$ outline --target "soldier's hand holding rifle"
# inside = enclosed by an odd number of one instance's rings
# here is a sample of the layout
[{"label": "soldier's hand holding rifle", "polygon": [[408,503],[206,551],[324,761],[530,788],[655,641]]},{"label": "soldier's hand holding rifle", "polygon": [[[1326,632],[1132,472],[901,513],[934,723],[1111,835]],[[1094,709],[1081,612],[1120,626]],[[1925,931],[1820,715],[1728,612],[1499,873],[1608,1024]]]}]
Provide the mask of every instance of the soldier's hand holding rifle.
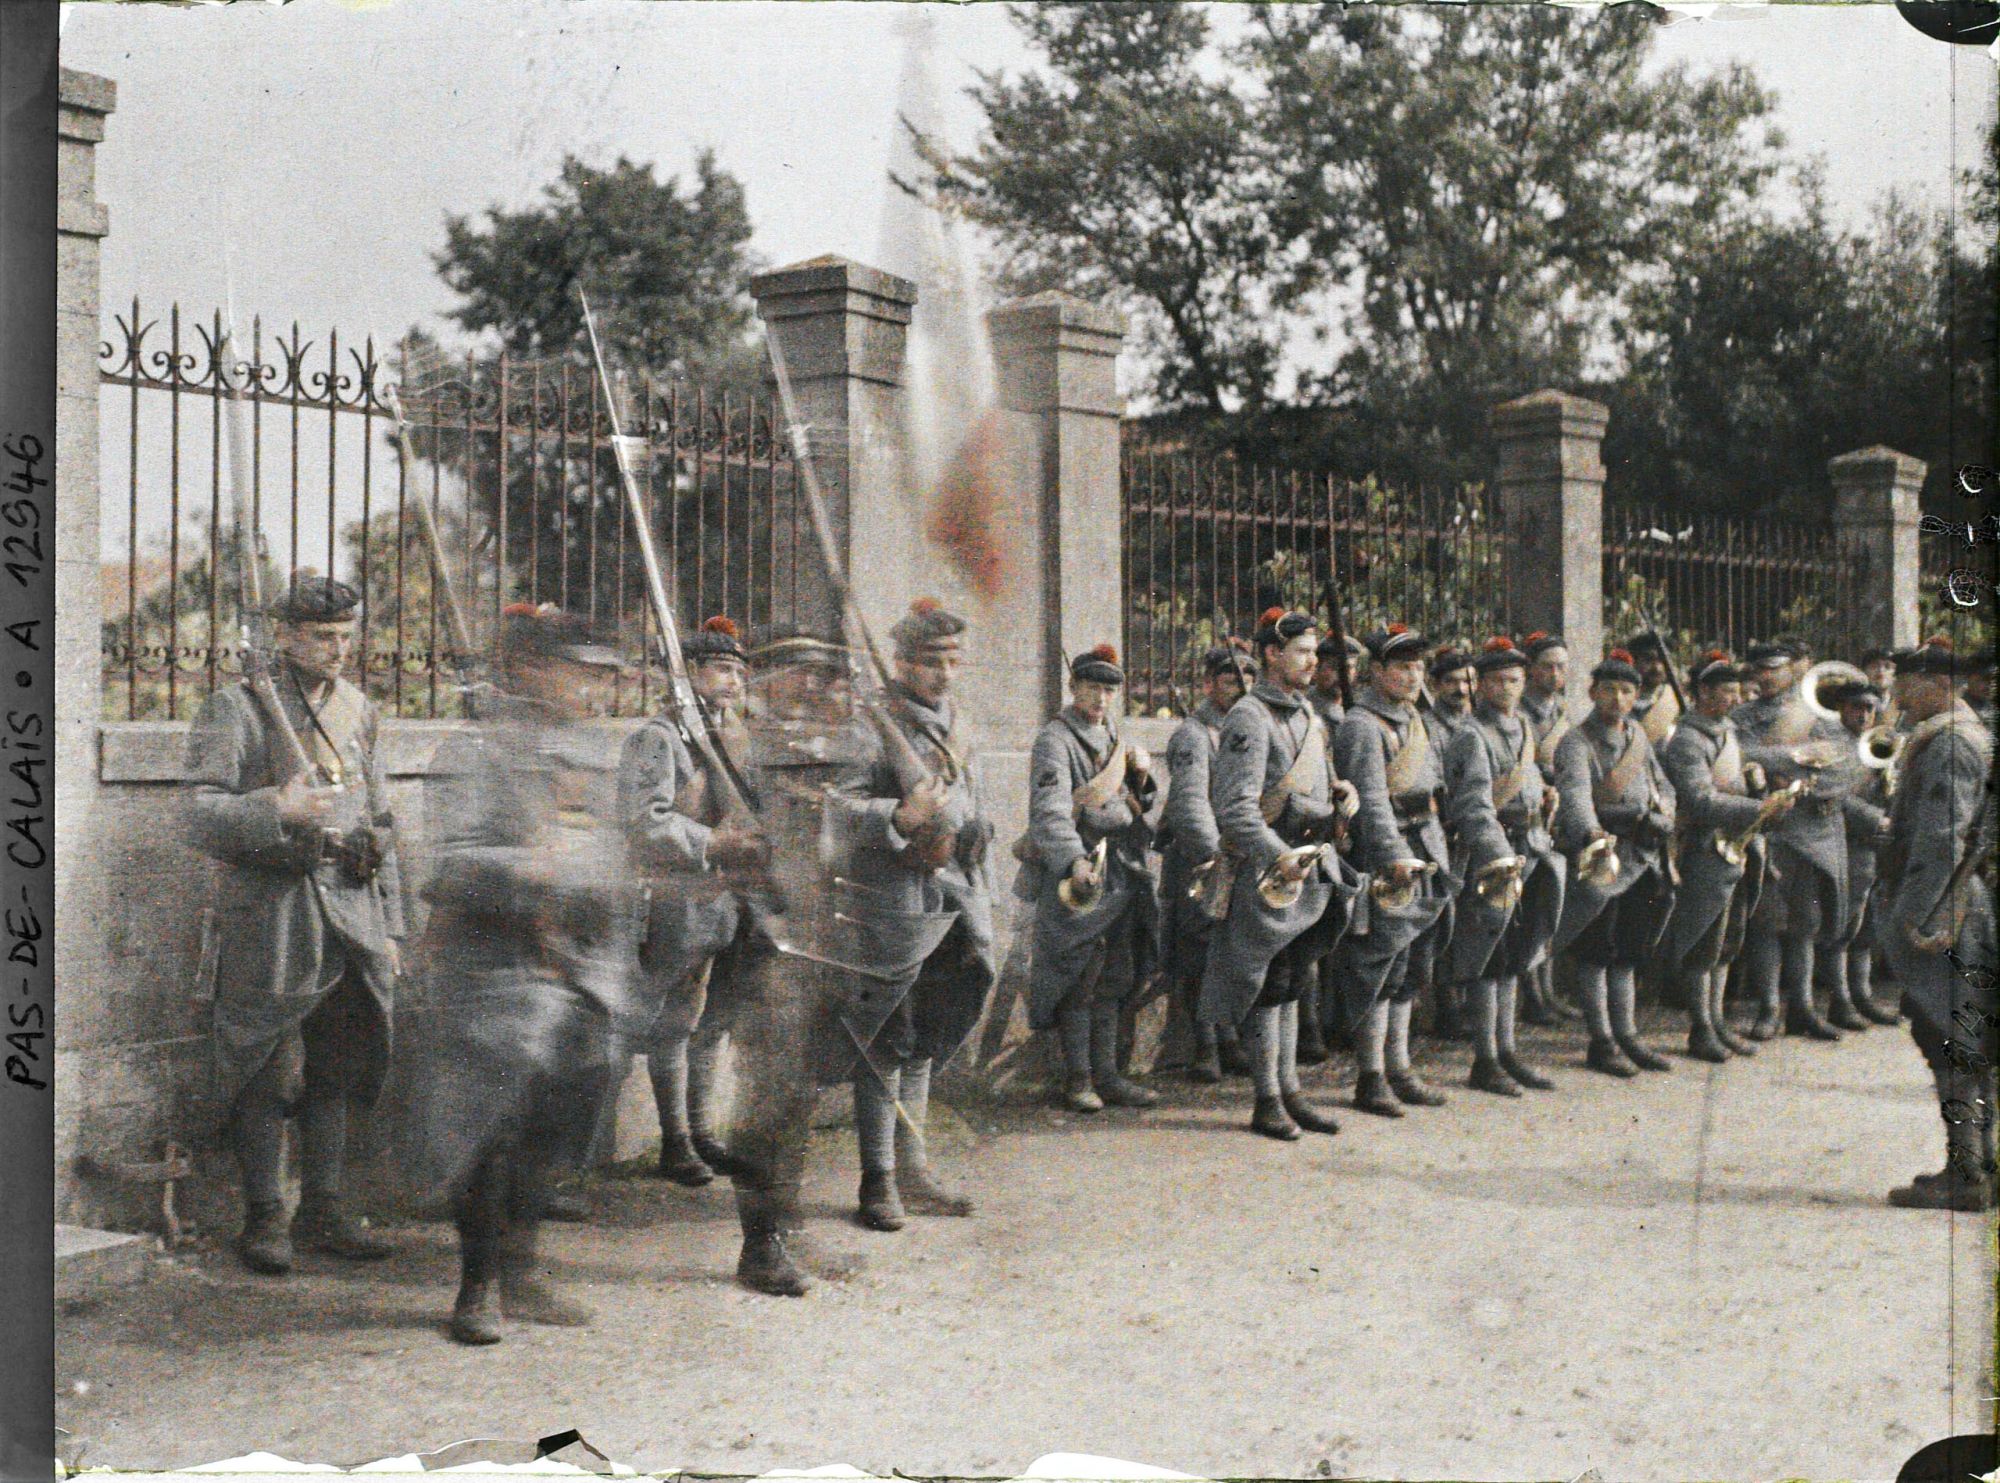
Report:
[{"label": "soldier's hand holding rifle", "polygon": [[768,868],[771,861],[771,851],[768,841],[762,833],[739,823],[726,822],[717,826],[710,834],[706,851],[707,862],[717,871],[725,876],[744,879],[755,877]]},{"label": "soldier's hand holding rifle", "polygon": [[929,831],[939,818],[946,801],[946,786],[943,780],[935,775],[928,775],[918,781],[898,804],[892,816],[895,829],[905,840],[915,840]]},{"label": "soldier's hand holding rifle", "polygon": [[304,774],[295,774],[278,789],[274,799],[274,806],[281,821],[297,829],[311,829],[325,827],[333,817],[334,801],[341,791],[334,787],[315,787]]}]

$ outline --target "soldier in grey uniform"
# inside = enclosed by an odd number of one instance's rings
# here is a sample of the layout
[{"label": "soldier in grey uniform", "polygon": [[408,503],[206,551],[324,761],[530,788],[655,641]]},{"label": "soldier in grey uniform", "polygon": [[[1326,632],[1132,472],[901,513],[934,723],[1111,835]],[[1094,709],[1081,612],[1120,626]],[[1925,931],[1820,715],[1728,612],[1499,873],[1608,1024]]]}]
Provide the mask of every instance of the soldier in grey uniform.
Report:
[{"label": "soldier in grey uniform", "polygon": [[[1900,763],[1889,844],[1883,853],[1877,939],[1900,984],[1913,1035],[1935,1077],[1948,1152],[1944,1168],[1890,1192],[1895,1206],[1977,1212],[1994,1208],[1996,949],[1992,871],[1992,736],[1952,687],[1965,662],[1935,640],[1896,658],[1895,702],[1911,727]],[[1961,861],[1974,864],[1961,876]]]},{"label": "soldier in grey uniform", "polygon": [[619,767],[619,807],[636,867],[648,875],[646,932],[640,946],[638,990],[644,1012],[655,1016],[643,1043],[662,1134],[658,1168],[661,1176],[691,1187],[708,1184],[728,1159],[715,1133],[714,1090],[718,1053],[736,1004],[736,978],[771,951],[742,892],[745,878],[768,859],[751,821],[729,818],[724,804],[732,787],[747,787],[748,737],[741,720],[748,657],[732,620],[714,616],[683,645],[691,684],[707,720],[711,745],[735,778],[713,778],[680,733],[681,718],[673,701],[629,737]]},{"label": "soldier in grey uniform", "polygon": [[1207,882],[1207,873],[1221,867],[1221,841],[1210,799],[1211,771],[1226,714],[1240,701],[1257,674],[1256,662],[1240,639],[1211,647],[1203,657],[1204,692],[1202,701],[1174,732],[1166,752],[1170,787],[1162,813],[1158,842],[1163,850],[1161,889],[1162,938],[1173,983],[1175,1008],[1187,1019],[1195,1050],[1189,1078],[1202,1084],[1219,1084],[1222,1074],[1221,1045],[1238,1043],[1234,1024],[1218,1025],[1200,1018],[1196,1003],[1206,955],[1216,925],[1195,895]]},{"label": "soldier in grey uniform", "polygon": [[1014,849],[1022,864],[1013,889],[1017,898],[1033,904],[1029,1020],[1035,1030],[1058,1029],[1065,1073],[1063,1100],[1077,1112],[1098,1112],[1107,1104],[1145,1108],[1157,1102],[1157,1094],[1120,1074],[1119,1009],[1142,981],[1150,943],[1157,942],[1157,904],[1146,856],[1157,789],[1144,751],[1127,746],[1112,724],[1112,704],[1125,678],[1108,643],[1076,656],[1070,667],[1071,703],[1040,729],[1030,755],[1029,831]]},{"label": "soldier in grey uniform", "polygon": [[[214,1100],[233,1141],[242,1180],[246,1219],[236,1250],[252,1271],[280,1275],[293,1266],[293,1239],[349,1260],[379,1259],[391,1250],[350,1213],[342,1196],[348,1102],[373,1102],[382,1086],[389,1056],[392,1000],[404,923],[394,827],[377,750],[378,714],[360,690],[341,676],[353,638],[357,593],[339,581],[302,575],[274,610],[279,657],[272,679],[279,703],[314,767],[311,776],[294,772],[279,730],[245,682],[219,688],[208,698],[188,735],[186,825],[193,846],[218,862],[213,912],[205,923],[201,995],[213,997]],[[301,1199],[295,1219],[284,1220],[281,1175],[286,1118],[299,1118]]]},{"label": "soldier in grey uniform", "polygon": [[1630,637],[1624,647],[1633,656],[1641,677],[1641,685],[1631,718],[1641,726],[1657,754],[1663,749],[1681,717],[1681,707],[1670,677],[1671,657],[1656,634],[1650,631]]},{"label": "soldier in grey uniform", "polygon": [[[1310,703],[1331,732],[1345,718],[1339,662],[1342,651],[1340,639],[1329,633],[1320,639],[1317,648],[1317,663],[1312,679],[1309,695]],[[1350,687],[1361,684],[1365,648],[1349,635],[1346,639],[1346,663]]]},{"label": "soldier in grey uniform", "polygon": [[[1527,659],[1506,637],[1494,637],[1475,656],[1476,700],[1470,721],[1455,733],[1444,754],[1448,825],[1453,833],[1459,872],[1467,883],[1460,895],[1444,973],[1463,989],[1475,1058],[1468,1085],[1500,1096],[1518,1097],[1523,1086],[1546,1091],[1554,1082],[1520,1058],[1515,1039],[1518,984],[1547,954],[1561,911],[1565,876],[1548,830],[1554,798],[1535,759],[1533,733],[1519,710]],[[1517,887],[1510,893],[1478,889],[1481,870],[1509,857],[1521,861]]]},{"label": "soldier in grey uniform", "polygon": [[[1775,786],[1803,777],[1809,791],[1771,835],[1771,877],[1746,932],[1745,971],[1761,1010],[1748,1034],[1759,1041],[1777,1034],[1782,1024],[1788,1032],[1828,1041],[1839,1039],[1840,1031],[1821,1017],[1814,1003],[1815,959],[1820,949],[1830,956],[1840,945],[1847,918],[1845,827],[1841,795],[1853,784],[1841,762],[1852,755],[1852,741],[1837,723],[1816,718],[1805,706],[1796,687],[1798,657],[1787,645],[1753,644],[1745,654],[1756,696],[1732,713],[1748,760],[1757,763]],[[1852,1020],[1851,1009],[1836,1002],[1836,1012]]]},{"label": "soldier in grey uniform", "polygon": [[[1337,1120],[1305,1101],[1297,1070],[1299,998],[1312,985],[1311,968],[1341,937],[1359,881],[1334,848],[1353,798],[1334,773],[1325,727],[1305,695],[1316,660],[1316,623],[1310,615],[1274,607],[1264,614],[1256,635],[1261,677],[1248,696],[1225,717],[1209,789],[1220,837],[1227,907],[1204,965],[1198,1015],[1212,1024],[1239,1026],[1251,1064],[1254,1092],[1252,1129],[1273,1139],[1297,1140],[1303,1130],[1337,1133]],[[1267,878],[1298,890],[1289,905],[1268,900],[1259,886]]]},{"label": "soldier in grey uniform", "polygon": [[499,685],[472,726],[449,735],[439,748],[427,786],[428,831],[436,852],[423,960],[435,1022],[429,1060],[418,1077],[406,1167],[420,1192],[451,1198],[458,1227],[462,1278],[450,1330],[460,1343],[491,1344],[504,1338],[501,1315],[541,1323],[584,1325],[591,1315],[542,1283],[535,1254],[545,1181],[585,1158],[623,1040],[639,1029],[630,995],[641,917],[616,806],[618,745],[614,734],[579,723],[599,713],[619,656],[592,644],[582,617],[517,603],[502,611]]},{"label": "soldier in grey uniform", "polygon": [[[1615,648],[1592,672],[1592,712],[1557,745],[1555,772],[1560,795],[1555,839],[1572,860],[1554,949],[1573,953],[1590,1035],[1587,1065],[1606,1074],[1630,1078],[1641,1068],[1667,1072],[1671,1063],[1638,1041],[1635,1016],[1635,972],[1654,952],[1673,908],[1672,847],[1676,817],[1674,792],[1641,728],[1628,719],[1641,679],[1627,652]],[[1616,874],[1601,882],[1579,867],[1587,849],[1615,840]]]},{"label": "soldier in grey uniform", "polygon": [[[1844,972],[1847,1002],[1869,1023],[1889,1025],[1900,1023],[1898,1011],[1877,1001],[1871,992],[1876,949],[1869,915],[1873,907],[1879,853],[1889,838],[1891,802],[1888,769],[1861,767],[1857,759],[1841,765],[1857,767],[1856,782],[1842,799],[1848,859],[1848,902],[1844,962],[1828,970]],[[1872,683],[1839,686],[1829,699],[1839,713],[1843,729],[1856,740],[1880,722],[1886,693]]]},{"label": "soldier in grey uniform", "polygon": [[[1413,703],[1421,692],[1427,643],[1403,624],[1392,624],[1365,639],[1371,658],[1371,677],[1333,738],[1337,774],[1358,791],[1358,810],[1353,824],[1354,864],[1373,879],[1365,926],[1354,926],[1335,954],[1334,976],[1359,1064],[1354,1106],[1380,1116],[1401,1117],[1405,1105],[1440,1106],[1446,1097],[1416,1076],[1410,1060],[1409,1031],[1414,994],[1429,972],[1412,961],[1434,954],[1439,937],[1448,935],[1448,907],[1460,884],[1450,869],[1449,846],[1437,812],[1443,781],[1440,758],[1423,713]],[[1387,905],[1381,895],[1415,887],[1407,904]]]},{"label": "soldier in grey uniform", "polygon": [[[1535,735],[1537,760],[1546,781],[1553,785],[1555,749],[1569,729],[1567,691],[1570,655],[1562,636],[1538,630],[1524,637],[1521,646],[1529,661],[1520,709]],[[1546,1027],[1577,1018],[1579,1012],[1557,993],[1555,983],[1555,954],[1549,953],[1536,969],[1522,977],[1520,1018],[1530,1024]],[[1566,877],[1568,866],[1566,858],[1561,865]]]},{"label": "soldier in grey uniform", "polygon": [[1717,850],[1718,839],[1741,839],[1758,820],[1764,805],[1752,793],[1731,713],[1741,700],[1741,672],[1723,650],[1705,653],[1690,677],[1695,709],[1681,718],[1660,758],[1674,789],[1682,843],[1679,864],[1682,877],[1661,949],[1666,971],[1680,974],[1690,1014],[1689,1056],[1717,1064],[1756,1052],[1753,1044],[1738,1037],[1727,1021],[1723,998],[1730,962],[1735,956],[1764,879],[1764,844],[1753,841],[1744,848],[1744,860],[1732,861]]},{"label": "soldier in grey uniform", "polygon": [[[1425,715],[1441,760],[1447,755],[1453,738],[1472,721],[1476,674],[1472,655],[1452,646],[1441,647],[1430,659],[1429,668],[1431,703]],[[1424,965],[1429,971],[1432,982],[1418,985],[1419,998],[1428,987],[1432,995],[1432,1033],[1442,1039],[1461,1040],[1466,1037],[1464,994],[1466,985],[1447,973],[1451,936],[1457,929],[1457,901],[1453,904],[1451,921]],[[1447,833],[1455,828],[1447,819]]]},{"label": "soldier in grey uniform", "polygon": [[837,957],[868,970],[841,1012],[854,1046],[853,1101],[862,1164],[857,1216],[868,1228],[893,1232],[905,1223],[907,1207],[925,1215],[969,1216],[974,1203],[940,1185],[931,1173],[924,1134],[932,1073],[950,1060],[979,1021],[998,972],[993,930],[989,854],[994,829],[980,808],[977,761],[960,729],[951,690],[962,661],[965,620],[925,597],[891,628],[895,678],[880,703],[850,729],[851,760],[828,797],[827,840],[835,875]]}]

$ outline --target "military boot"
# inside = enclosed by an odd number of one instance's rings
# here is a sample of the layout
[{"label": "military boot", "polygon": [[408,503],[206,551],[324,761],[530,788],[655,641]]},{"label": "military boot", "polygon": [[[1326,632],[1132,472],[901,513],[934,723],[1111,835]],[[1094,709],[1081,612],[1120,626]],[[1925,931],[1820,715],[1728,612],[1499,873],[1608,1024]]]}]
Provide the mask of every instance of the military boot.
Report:
[{"label": "military boot", "polygon": [[1517,1098],[1523,1095],[1521,1086],[1511,1077],[1498,1060],[1477,1056],[1473,1063],[1468,1080],[1468,1087],[1505,1097]]},{"label": "military boot", "polygon": [[1969,1122],[1946,1122],[1947,1157],[1945,1169],[1937,1176],[1919,1176],[1908,1185],[1890,1191],[1888,1203],[1899,1208],[1947,1210],[1964,1213],[1981,1213],[1995,1208],[1994,1165],[1979,1125]]},{"label": "military boot", "polygon": [[1829,992],[1827,1019],[1832,1026],[1844,1031],[1861,1032],[1868,1030],[1873,1022],[1862,1015],[1852,1002],[1847,988],[1842,984],[1833,987]]},{"label": "military boot", "polygon": [[895,1134],[896,1162],[895,1176],[898,1192],[907,1210],[920,1215],[943,1217],[970,1217],[974,1212],[974,1202],[968,1197],[945,1188],[936,1181],[929,1166],[925,1141],[913,1128],[899,1119]]},{"label": "military boot", "polygon": [[1789,1035],[1829,1042],[1839,1041],[1842,1032],[1821,1016],[1808,995],[1787,1006],[1784,1017],[1784,1032]]},{"label": "military boot", "polygon": [[1868,992],[1850,992],[1850,999],[1861,1015],[1878,1025],[1893,1026],[1900,1024],[1902,1018],[1895,1007],[1885,1005]]},{"label": "military boot", "polygon": [[310,1249],[353,1261],[381,1260],[393,1254],[394,1246],[375,1235],[346,1209],[344,1202],[338,1195],[305,1195],[290,1225],[293,1241]]},{"label": "military boot", "polygon": [[1687,1048],[1689,1058],[1715,1064],[1726,1064],[1731,1058],[1730,1052],[1721,1039],[1717,1027],[1706,1020],[1696,1020],[1690,1027]]},{"label": "military boot", "polygon": [[1281,1098],[1260,1096],[1256,1098],[1251,1123],[1252,1130],[1264,1136],[1281,1141],[1297,1141],[1302,1135],[1302,1130],[1289,1114]]},{"label": "military boot", "polygon": [[1418,1077],[1413,1068],[1405,1067],[1400,1069],[1392,1068],[1386,1073],[1388,1084],[1395,1097],[1403,1104],[1428,1107],[1444,1106],[1449,1100],[1445,1093],[1431,1086]]},{"label": "military boot", "polygon": [[588,1327],[596,1316],[588,1306],[564,1297],[543,1276],[537,1256],[537,1234],[532,1224],[510,1228],[500,1246],[500,1303],[505,1316],[520,1321],[556,1327]]},{"label": "military boot", "polygon": [[861,1175],[858,1197],[857,1220],[866,1228],[884,1232],[899,1231],[906,1223],[907,1216],[901,1201],[894,1172],[887,1170],[864,1170]]},{"label": "military boot", "polygon": [[1098,1004],[1092,1011],[1090,1045],[1092,1083],[1103,1102],[1108,1106],[1147,1108],[1156,1105],[1159,1099],[1156,1092],[1124,1076],[1119,1068],[1119,1036],[1118,1013],[1116,1005]]},{"label": "military boot", "polygon": [[716,1175],[733,1176],[751,1172],[747,1164],[730,1153],[725,1144],[711,1133],[696,1128],[690,1139],[694,1155]]},{"label": "military boot", "polygon": [[717,1171],[699,1153],[690,1135],[665,1135],[662,1141],[656,1169],[660,1177],[689,1188],[699,1188],[713,1182]]},{"label": "military boot", "polygon": [[1382,1072],[1363,1071],[1357,1078],[1354,1096],[1354,1105],[1357,1110],[1384,1117],[1399,1118],[1406,1116],[1404,1107],[1392,1089],[1389,1080]]},{"label": "military boot", "polygon": [[1250,1074],[1250,1064],[1238,1037],[1233,1034],[1219,1034],[1217,1038],[1217,1058],[1223,1073],[1230,1076],[1246,1076]]},{"label": "military boot", "polygon": [[1523,1061],[1513,1052],[1501,1050],[1497,1059],[1501,1068],[1513,1081],[1526,1088],[1536,1090],[1553,1090],[1556,1084],[1552,1079]]},{"label": "military boot", "polygon": [[459,1290],[449,1325],[450,1336],[461,1344],[480,1346],[501,1343],[504,1337],[500,1296],[497,1283],[489,1279],[465,1278]]},{"label": "military boot", "polygon": [[1301,1130],[1328,1135],[1338,1134],[1340,1128],[1336,1118],[1307,1101],[1300,1090],[1281,1092],[1281,1105],[1288,1116]]},{"label": "military boot", "polygon": [[811,1283],[791,1257],[776,1200],[761,1191],[739,1189],[737,1196],[742,1242],[736,1274],[736,1281],[750,1290],[773,1296],[790,1297],[804,1296]]},{"label": "military boot", "polygon": [[1204,1038],[1188,1071],[1189,1080],[1200,1085],[1215,1085],[1220,1083],[1223,1073],[1217,1041],[1212,1035]]},{"label": "military boot", "polygon": [[1672,1064],[1668,1059],[1649,1048],[1635,1034],[1628,1036],[1614,1036],[1617,1047],[1630,1062],[1641,1069],[1657,1072],[1671,1072]]},{"label": "military boot", "polygon": [[265,1275],[282,1275],[290,1272],[294,1264],[294,1251],[282,1203],[277,1201],[259,1202],[246,1208],[244,1227],[235,1246],[239,1256],[248,1270]]},{"label": "military boot", "polygon": [[1071,1110],[1081,1113],[1096,1113],[1104,1110],[1106,1104],[1093,1085],[1090,1072],[1066,1072],[1061,1093],[1061,1102]]},{"label": "military boot", "polygon": [[1617,1042],[1611,1038],[1600,1039],[1593,1037],[1589,1044],[1585,1063],[1590,1069],[1609,1075],[1625,1079],[1636,1077],[1640,1069],[1628,1059]]}]

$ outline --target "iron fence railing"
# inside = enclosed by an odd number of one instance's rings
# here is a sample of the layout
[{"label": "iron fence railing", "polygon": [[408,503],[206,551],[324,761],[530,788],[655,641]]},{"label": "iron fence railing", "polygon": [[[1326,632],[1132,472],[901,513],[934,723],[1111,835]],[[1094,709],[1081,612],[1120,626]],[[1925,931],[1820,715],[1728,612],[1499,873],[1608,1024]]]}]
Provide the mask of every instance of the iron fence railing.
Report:
[{"label": "iron fence railing", "polygon": [[1605,510],[1603,548],[1607,645],[1622,642],[1652,622],[1684,660],[1698,649],[1719,645],[1739,655],[1750,642],[1786,634],[1806,638],[1822,656],[1854,656],[1864,644],[1862,593],[1873,576],[1865,551],[1846,542],[1833,527],[1775,518],[1675,514],[1657,510],[1612,507]]},{"label": "iron fence railing", "polygon": [[[653,628],[598,381],[583,363],[379,351],[329,333],[321,343],[253,323],[247,344],[226,348],[221,314],[196,323],[173,306],[164,322],[146,319],[137,300],[99,353],[104,410],[107,493],[123,484],[124,529],[108,528],[102,615],[107,717],[185,718],[215,685],[240,674],[233,509],[223,410],[230,384],[249,386],[252,511],[276,574],[309,569],[340,576],[363,594],[357,664],[365,687],[392,715],[438,716],[458,711],[442,618],[411,501],[430,502],[479,647],[508,601],[548,601],[585,612],[636,661],[617,703],[628,714],[653,706],[659,675],[641,663]],[[680,624],[725,611],[753,636],[799,620],[802,513],[792,452],[768,399],[681,385],[620,381],[622,416]],[[387,393],[398,386],[413,455],[405,472]]]},{"label": "iron fence railing", "polygon": [[1509,628],[1505,565],[1507,545],[1490,492],[1478,486],[1452,490],[1391,490],[1371,480],[1351,481],[1326,474],[1259,467],[1231,460],[1128,443],[1123,460],[1123,635],[1130,705],[1143,713],[1183,713],[1191,702],[1202,652],[1223,635],[1249,635],[1260,612],[1273,603],[1325,612],[1329,579],[1339,595],[1345,623],[1356,636],[1377,624],[1401,620],[1441,641],[1472,643]]}]

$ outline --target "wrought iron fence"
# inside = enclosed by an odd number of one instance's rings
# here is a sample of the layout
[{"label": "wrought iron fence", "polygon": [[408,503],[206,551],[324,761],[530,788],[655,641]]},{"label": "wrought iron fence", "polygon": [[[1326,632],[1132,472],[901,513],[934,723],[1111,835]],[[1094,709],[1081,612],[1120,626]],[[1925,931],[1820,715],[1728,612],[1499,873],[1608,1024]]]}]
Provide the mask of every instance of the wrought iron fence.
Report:
[{"label": "wrought iron fence", "polygon": [[1128,704],[1144,713],[1182,713],[1191,705],[1202,652],[1225,634],[1250,635],[1260,612],[1274,603],[1325,613],[1328,580],[1337,588],[1348,630],[1357,635],[1382,622],[1403,621],[1440,640],[1474,643],[1509,628],[1505,570],[1506,543],[1491,494],[1483,488],[1402,491],[1325,474],[1270,468],[1127,443],[1122,466],[1124,558],[1122,643],[1128,674]]},{"label": "wrought iron fence", "polygon": [[[107,491],[125,484],[125,531],[108,533],[102,628],[108,717],[184,718],[215,685],[240,674],[233,500],[228,488],[223,405],[231,382],[250,387],[252,513],[277,574],[309,568],[339,576],[362,592],[358,663],[364,687],[393,715],[439,717],[459,710],[437,593],[411,501],[427,500],[436,516],[477,646],[484,647],[506,602],[547,600],[587,613],[636,660],[616,702],[623,713],[652,706],[660,676],[643,664],[653,625],[612,451],[610,417],[590,368],[565,362],[379,353],[376,344],[251,329],[248,345],[225,346],[222,318],[146,320],[137,301],[99,352],[106,415]],[[648,380],[636,390],[620,384],[621,413],[679,622],[690,627],[710,612],[727,612],[753,635],[799,620],[802,515],[792,454],[767,399]],[[413,455],[404,465],[387,396],[397,386]]]},{"label": "wrought iron fence", "polygon": [[1732,518],[1617,507],[1605,509],[1603,548],[1607,644],[1622,641],[1652,622],[1682,656],[1713,645],[1740,654],[1750,642],[1783,634],[1806,638],[1820,655],[1855,658],[1864,644],[1862,595],[1871,577],[1866,551],[1850,545],[1831,527],[1775,518]]}]

